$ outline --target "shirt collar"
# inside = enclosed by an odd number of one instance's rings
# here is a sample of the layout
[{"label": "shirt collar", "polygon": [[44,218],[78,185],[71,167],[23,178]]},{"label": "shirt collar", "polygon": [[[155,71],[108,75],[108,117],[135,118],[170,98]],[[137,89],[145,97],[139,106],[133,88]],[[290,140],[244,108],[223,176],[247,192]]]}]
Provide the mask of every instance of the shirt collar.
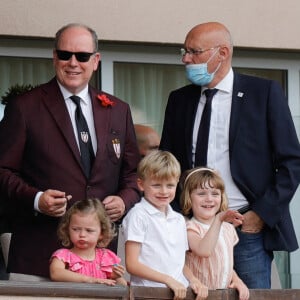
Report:
[{"label": "shirt collar", "polygon": [[[78,96],[82,99],[82,100],[84,104],[87,104],[89,97],[88,89],[88,85],[79,93],[75,95]],[[70,98],[73,94],[69,91],[62,85],[57,81],[61,92],[63,96],[64,100],[66,100]]]},{"label": "shirt collar", "polygon": [[[234,77],[232,68],[230,68],[229,72],[227,74],[214,88],[215,88],[225,93],[232,93],[233,87],[233,83]],[[202,94],[206,88],[203,88],[201,92]]]},{"label": "shirt collar", "polygon": [[[141,202],[145,209],[150,215],[159,214],[163,215],[165,214],[160,211],[147,200],[143,197],[142,196]],[[172,217],[175,217],[175,213],[171,206],[169,204],[168,207],[166,217],[168,219]]]},{"label": "shirt collar", "polygon": [[233,75],[233,71],[231,67],[230,69],[226,76],[217,84],[215,88],[219,89],[220,90],[225,92],[226,93],[232,93],[233,87],[233,80],[234,76]]}]

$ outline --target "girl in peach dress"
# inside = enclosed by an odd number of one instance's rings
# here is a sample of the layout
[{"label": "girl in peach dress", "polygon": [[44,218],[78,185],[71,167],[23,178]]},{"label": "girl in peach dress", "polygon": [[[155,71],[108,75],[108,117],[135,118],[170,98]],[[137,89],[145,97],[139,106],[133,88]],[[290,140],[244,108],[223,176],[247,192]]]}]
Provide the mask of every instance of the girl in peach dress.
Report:
[{"label": "girl in peach dress", "polygon": [[233,268],[233,246],[238,243],[238,237],[235,229],[233,225],[238,226],[242,224],[243,216],[236,211],[228,210],[228,204],[223,180],[216,171],[208,168],[194,168],[183,175],[181,201],[183,213],[188,216],[193,216],[187,222],[187,232],[190,251],[186,255],[186,264],[197,278],[210,289],[237,288],[240,300],[249,300],[249,290],[236,273]]},{"label": "girl in peach dress", "polygon": [[125,272],[125,268],[119,264],[121,260],[115,253],[105,248],[115,235],[112,225],[101,202],[95,198],[76,202],[67,212],[62,219],[58,229],[58,236],[65,248],[60,249],[54,252],[50,261],[50,276],[53,281],[84,282],[89,283],[101,283],[109,285],[114,285],[117,283],[127,285],[127,283],[123,276]]}]

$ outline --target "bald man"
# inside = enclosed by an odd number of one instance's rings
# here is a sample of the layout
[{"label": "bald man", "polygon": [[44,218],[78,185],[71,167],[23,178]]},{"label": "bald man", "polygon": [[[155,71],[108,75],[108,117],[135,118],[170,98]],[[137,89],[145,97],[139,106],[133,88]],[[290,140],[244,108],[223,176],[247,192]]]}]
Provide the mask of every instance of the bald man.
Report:
[{"label": "bald man", "polygon": [[151,127],[144,125],[139,124],[135,124],[134,126],[137,139],[138,146],[141,157],[145,156],[152,151],[158,149],[160,141],[160,137],[158,133]]},{"label": "bald man", "polygon": [[[230,208],[241,212],[244,216],[243,225],[236,230],[240,241],[235,247],[235,270],[250,289],[271,288],[271,265],[274,250],[293,251],[297,249],[298,245],[289,210],[289,204],[298,186],[300,179],[300,146],[286,98],[281,86],[275,81],[239,74],[233,71],[232,66],[233,45],[230,32],[222,23],[210,22],[197,25],[188,32],[181,52],[186,71],[186,75],[192,84],[171,92],[166,109],[160,148],[172,152],[181,164],[182,171],[198,166],[207,166],[217,170],[224,179]],[[173,201],[176,205],[179,210],[179,202]]]}]

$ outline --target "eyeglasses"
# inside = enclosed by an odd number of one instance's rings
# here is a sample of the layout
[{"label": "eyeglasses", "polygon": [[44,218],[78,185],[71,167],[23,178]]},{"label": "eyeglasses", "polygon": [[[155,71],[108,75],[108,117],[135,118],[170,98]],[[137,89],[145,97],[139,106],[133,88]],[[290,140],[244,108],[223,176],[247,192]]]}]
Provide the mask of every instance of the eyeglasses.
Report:
[{"label": "eyeglasses", "polygon": [[72,52],[61,50],[56,49],[57,56],[59,60],[67,61],[73,56],[71,55],[75,55],[77,61],[80,62],[85,62],[89,61],[90,57],[96,53],[96,52],[91,53],[89,52]]},{"label": "eyeglasses", "polygon": [[191,49],[181,48],[180,51],[181,52],[181,56],[185,56],[186,54],[193,55],[199,55],[207,51],[212,50],[219,47],[220,46],[217,46],[213,47],[205,49],[198,49],[200,50]]}]

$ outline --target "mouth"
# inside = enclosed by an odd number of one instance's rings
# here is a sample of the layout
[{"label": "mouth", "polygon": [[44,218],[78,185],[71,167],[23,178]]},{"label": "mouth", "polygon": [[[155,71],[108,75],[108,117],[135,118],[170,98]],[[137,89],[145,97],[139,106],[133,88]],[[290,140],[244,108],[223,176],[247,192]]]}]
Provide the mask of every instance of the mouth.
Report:
[{"label": "mouth", "polygon": [[168,197],[157,197],[157,200],[162,201],[166,201],[170,198]]},{"label": "mouth", "polygon": [[75,76],[80,75],[80,72],[68,71],[66,71],[66,74],[69,76]]},{"label": "mouth", "polygon": [[203,208],[210,209],[214,208],[214,205],[202,205]]}]

